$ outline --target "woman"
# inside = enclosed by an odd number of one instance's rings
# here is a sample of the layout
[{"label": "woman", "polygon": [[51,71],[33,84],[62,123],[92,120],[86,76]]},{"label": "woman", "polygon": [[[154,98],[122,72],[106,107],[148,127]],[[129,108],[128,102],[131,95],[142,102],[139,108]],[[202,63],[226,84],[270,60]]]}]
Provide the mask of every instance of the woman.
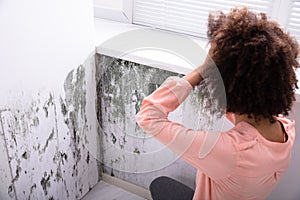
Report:
[{"label": "woman", "polygon": [[[294,121],[284,117],[291,109],[295,96],[295,88],[297,88],[297,80],[293,69],[300,66],[296,59],[300,50],[296,40],[283,31],[276,22],[269,21],[264,14],[255,14],[244,7],[234,9],[226,15],[221,12],[215,15],[210,14],[208,24],[208,38],[211,45],[209,56],[204,64],[182,78],[170,77],[155,91],[149,96],[144,99],[140,112],[136,116],[137,123],[145,130],[182,157],[186,161],[197,169],[196,188],[193,196],[193,200],[226,199],[231,200],[236,199],[240,200],[247,199],[265,199],[280,179],[288,167],[295,135]],[[190,93],[194,86],[201,84],[204,79],[211,75],[202,72],[209,72],[212,66],[210,58],[214,61],[221,76],[224,84],[227,102],[225,108],[228,119],[235,125],[232,129],[219,133],[209,152],[202,156],[200,150],[210,133],[206,131],[189,129],[180,124],[169,121],[167,117],[169,113],[176,109]],[[185,142],[189,141],[192,137],[191,142],[183,148]]]}]

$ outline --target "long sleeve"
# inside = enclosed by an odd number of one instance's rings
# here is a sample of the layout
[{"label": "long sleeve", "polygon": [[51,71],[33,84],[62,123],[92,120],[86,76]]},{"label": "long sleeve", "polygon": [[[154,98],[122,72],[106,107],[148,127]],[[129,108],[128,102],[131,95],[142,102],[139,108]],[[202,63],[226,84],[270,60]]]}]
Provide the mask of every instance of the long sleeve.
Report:
[{"label": "long sleeve", "polygon": [[[274,187],[283,173],[287,170],[290,160],[291,150],[295,137],[294,121],[283,118],[277,118],[284,126],[285,131],[288,135],[288,141],[284,143],[278,143],[266,140],[253,126],[243,121],[235,125],[232,129],[221,132],[210,132],[203,130],[196,130],[190,129],[181,124],[168,120],[168,114],[174,110],[184,101],[191,91],[192,87],[186,80],[176,77],[170,77],[155,91],[150,95],[144,99],[140,111],[136,117],[137,123],[148,133],[164,144],[179,156],[197,169],[196,184],[196,188],[193,200],[204,199],[265,199]],[[227,116],[230,121],[235,122],[233,114],[228,113]]]},{"label": "long sleeve", "polygon": [[[169,148],[197,169],[201,169],[205,173],[214,177],[218,177],[229,174],[232,171],[219,164],[222,162],[229,162],[229,166],[231,166],[230,162],[232,162],[232,168],[235,164],[235,155],[233,155],[235,150],[232,144],[231,148],[227,148],[220,150],[220,148],[224,148],[224,142],[220,133],[209,133],[206,131],[201,131],[190,129],[181,124],[173,122],[168,120],[168,114],[176,109],[186,98],[192,90],[192,86],[184,79],[177,77],[169,77],[159,88],[150,95],[144,99],[140,110],[136,117],[136,121],[146,132],[154,136],[158,140]],[[219,148],[212,150],[216,146],[217,142]],[[226,156],[227,151],[232,156]]]}]

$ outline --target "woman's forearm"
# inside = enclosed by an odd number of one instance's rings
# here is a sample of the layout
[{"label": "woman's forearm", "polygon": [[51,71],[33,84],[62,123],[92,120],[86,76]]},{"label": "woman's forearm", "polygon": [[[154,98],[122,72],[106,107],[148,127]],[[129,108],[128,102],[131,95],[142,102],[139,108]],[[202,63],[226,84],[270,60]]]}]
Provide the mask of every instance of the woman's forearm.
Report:
[{"label": "woman's forearm", "polygon": [[193,87],[194,87],[200,83],[203,79],[203,78],[199,72],[198,68],[194,70],[185,76],[183,78],[188,81],[191,85]]}]

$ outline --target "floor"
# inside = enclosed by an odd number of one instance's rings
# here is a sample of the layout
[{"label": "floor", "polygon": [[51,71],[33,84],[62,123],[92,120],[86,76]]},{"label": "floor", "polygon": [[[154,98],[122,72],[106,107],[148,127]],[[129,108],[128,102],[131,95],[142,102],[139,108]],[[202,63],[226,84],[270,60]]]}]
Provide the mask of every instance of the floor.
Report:
[{"label": "floor", "polygon": [[145,199],[141,197],[127,191],[116,186],[110,184],[103,181],[100,181],[99,183],[95,185],[95,187],[81,200],[145,200]]}]

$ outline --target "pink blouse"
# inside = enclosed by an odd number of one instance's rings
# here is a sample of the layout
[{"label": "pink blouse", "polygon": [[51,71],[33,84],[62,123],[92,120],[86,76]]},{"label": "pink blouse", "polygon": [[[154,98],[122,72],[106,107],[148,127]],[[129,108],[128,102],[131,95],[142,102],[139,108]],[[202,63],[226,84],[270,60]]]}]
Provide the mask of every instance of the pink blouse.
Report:
[{"label": "pink blouse", "polygon": [[[148,133],[154,136],[155,138],[168,147],[186,161],[197,169],[196,183],[196,187],[193,200],[244,200],[265,199],[272,190],[287,169],[290,161],[291,151],[295,137],[294,121],[281,117],[277,118],[283,125],[288,137],[285,143],[272,142],[267,140],[252,126],[248,123],[242,121],[230,130],[216,133],[212,132],[189,129],[182,125],[168,120],[168,113],[176,109],[186,98],[192,90],[192,86],[184,79],[176,77],[169,77],[156,91],[144,99],[140,111],[136,117],[137,123]],[[234,118],[228,114],[228,119],[234,123]]]}]

